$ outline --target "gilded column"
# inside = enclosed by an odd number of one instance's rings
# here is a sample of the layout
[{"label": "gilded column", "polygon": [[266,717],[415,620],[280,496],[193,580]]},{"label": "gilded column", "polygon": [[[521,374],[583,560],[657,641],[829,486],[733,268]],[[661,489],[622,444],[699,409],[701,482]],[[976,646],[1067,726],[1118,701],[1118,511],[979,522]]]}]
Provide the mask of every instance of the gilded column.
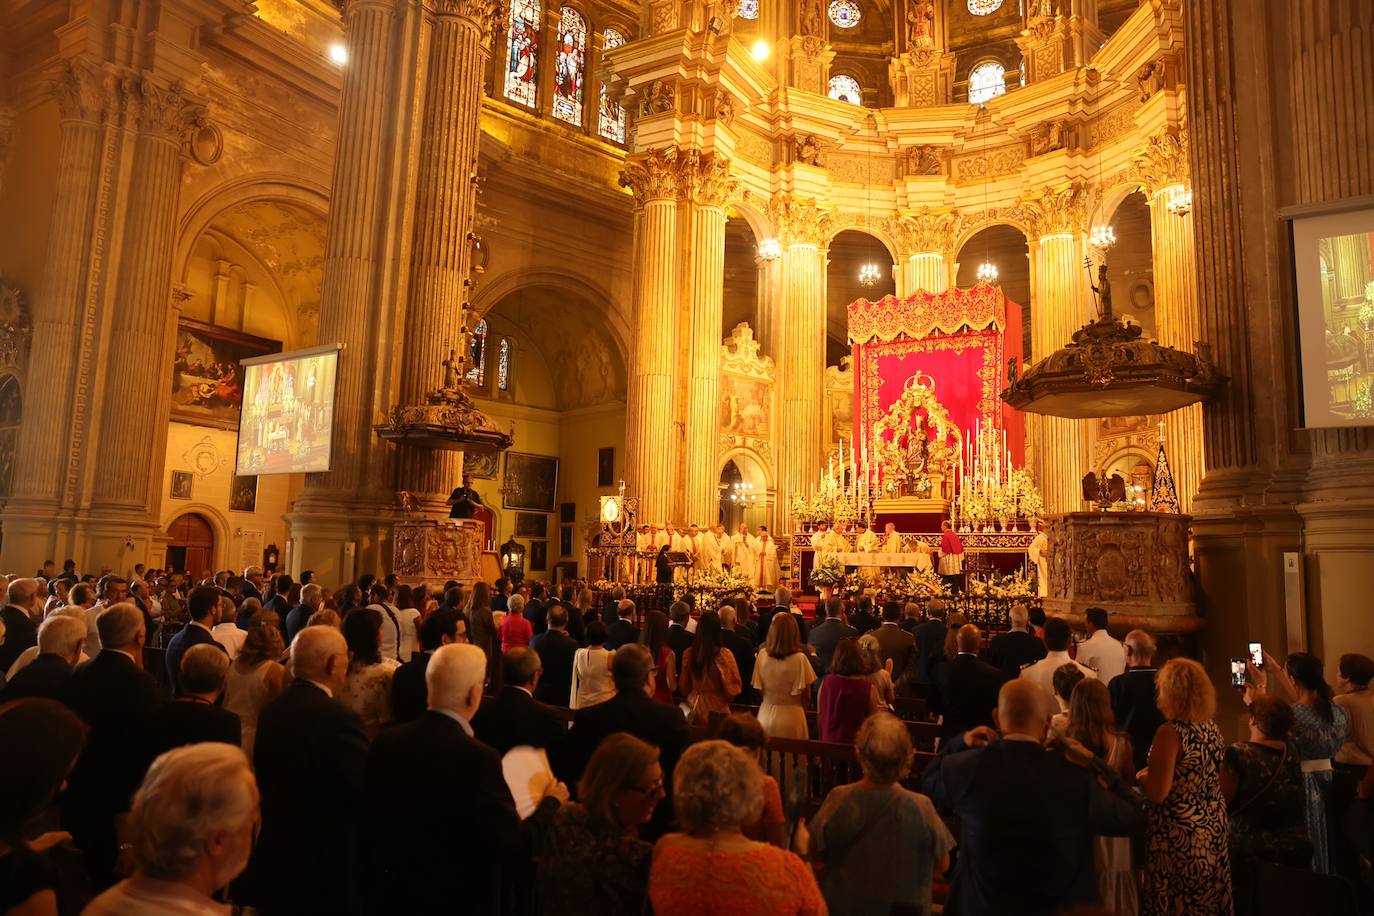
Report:
[{"label": "gilded column", "polygon": [[639,517],[644,523],[663,524],[673,507],[673,469],[677,467],[681,444],[673,423],[673,366],[680,357],[675,324],[679,292],[678,271],[681,254],[678,227],[679,163],[677,153],[659,150],[629,158],[620,182],[632,189],[637,210],[633,350],[630,361],[627,400],[626,482],[629,492],[639,498]]},{"label": "gilded column", "polygon": [[783,246],[779,349],[779,402],[781,406],[779,454],[778,506],[777,517],[781,535],[790,532],[791,501],[794,496],[808,493],[817,482],[822,453],[824,392],[826,287],[824,245],[829,236],[830,216],[816,208],[814,201],[796,199],[785,193],[773,197],[772,216]]},{"label": "gilded column", "polygon": [[[1086,218],[1086,194],[1076,186],[1046,194],[1028,207],[1036,240],[1033,247],[1032,351],[1039,360],[1067,343],[1074,332],[1094,317],[1090,296],[1083,283],[1083,228]],[[1081,479],[1091,468],[1092,422],[1043,416],[1030,424],[1040,467],[1038,477],[1048,513],[1061,513],[1082,509]]]},{"label": "gilded column", "polygon": [[908,260],[906,294],[922,291],[934,294],[948,290],[949,269],[943,252],[923,252],[910,255]]},{"label": "gilded column", "polygon": [[729,177],[729,161],[713,157],[699,160],[682,174],[686,181],[685,196],[690,206],[690,342],[689,401],[686,418],[685,515],[682,523],[708,526],[716,521],[718,498],[719,469],[716,465],[719,443],[719,384],[723,302],[726,202],[737,183]]},{"label": "gilded column", "polygon": [[925,209],[918,213],[895,221],[894,234],[901,240],[902,250],[912,252],[906,259],[904,283],[898,294],[905,296],[920,290],[929,293],[943,293],[949,286],[949,261],[947,255],[953,248],[953,238],[960,224],[958,212]]},{"label": "gilded column", "polygon": [[[451,349],[461,351],[465,285],[470,269],[471,233],[476,204],[475,175],[484,71],[490,55],[491,10],[475,0],[440,0],[435,6],[435,19],[430,42],[422,123],[405,336],[406,357],[401,363],[399,396],[402,404],[423,404],[427,392],[442,387],[445,360]],[[446,496],[461,481],[461,452],[401,447],[398,456],[397,489],[414,493],[422,509],[441,517],[447,515]]]}]

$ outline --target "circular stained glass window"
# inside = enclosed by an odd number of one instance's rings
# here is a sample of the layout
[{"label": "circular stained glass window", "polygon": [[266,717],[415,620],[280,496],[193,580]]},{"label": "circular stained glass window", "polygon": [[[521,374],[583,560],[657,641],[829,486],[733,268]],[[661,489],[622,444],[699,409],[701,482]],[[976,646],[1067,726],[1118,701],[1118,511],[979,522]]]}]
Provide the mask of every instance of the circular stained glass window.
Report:
[{"label": "circular stained glass window", "polygon": [[738,18],[748,20],[757,20],[759,15],[759,0],[740,0],[736,14]]},{"label": "circular stained glass window", "polygon": [[862,17],[862,11],[858,4],[850,0],[831,0],[828,9],[829,18],[834,25],[843,29],[855,28],[859,23]]},{"label": "circular stained glass window", "polygon": [[1003,0],[967,0],[967,7],[970,13],[977,16],[984,16],[989,15],[997,11],[1002,5]]},{"label": "circular stained glass window", "polygon": [[851,76],[841,74],[830,77],[828,88],[828,94],[829,98],[858,105],[862,103],[862,90],[860,84]]}]

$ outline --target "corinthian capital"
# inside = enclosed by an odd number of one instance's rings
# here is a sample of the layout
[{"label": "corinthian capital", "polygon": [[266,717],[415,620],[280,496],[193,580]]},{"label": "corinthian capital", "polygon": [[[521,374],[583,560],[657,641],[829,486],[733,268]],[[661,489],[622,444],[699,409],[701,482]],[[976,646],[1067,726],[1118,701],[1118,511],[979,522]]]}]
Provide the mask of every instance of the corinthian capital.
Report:
[{"label": "corinthian capital", "polygon": [[205,122],[205,111],[203,107],[187,97],[183,87],[178,82],[163,86],[150,77],[130,75],[119,81],[118,89],[119,101],[129,120],[136,124],[140,132],[179,145],[186,141],[191,127]]},{"label": "corinthian capital", "polygon": [[1081,183],[1075,182],[1064,187],[1047,191],[1039,197],[1023,200],[1018,206],[1019,213],[1035,238],[1068,233],[1080,233],[1086,231],[1087,214],[1089,205],[1089,193]]},{"label": "corinthian capital", "polygon": [[772,197],[769,206],[770,219],[781,241],[785,244],[807,244],[821,246],[828,240],[834,217],[830,212],[819,209],[814,200],[794,197],[790,192],[779,192]]},{"label": "corinthian capital", "polygon": [[49,85],[58,103],[62,120],[98,121],[106,107],[106,82],[105,75],[87,62],[79,60],[62,60],[49,79]]},{"label": "corinthian capital", "polygon": [[957,210],[935,210],[924,208],[914,215],[894,218],[893,234],[899,244],[902,254],[907,256],[922,253],[932,253],[949,254],[962,224],[962,220]]},{"label": "corinthian capital", "polygon": [[620,186],[631,189],[637,207],[656,200],[674,200],[679,196],[681,169],[678,151],[674,148],[664,148],[629,157],[619,180]]},{"label": "corinthian capital", "polygon": [[681,164],[680,179],[683,198],[703,206],[722,207],[734,196],[738,187],[738,180],[730,176],[730,160],[714,155],[702,155],[694,150],[678,155]]},{"label": "corinthian capital", "polygon": [[1135,155],[1126,173],[1128,177],[1139,181],[1145,188],[1148,195],[1152,195],[1168,187],[1187,181],[1189,175],[1188,140],[1186,132],[1181,130],[1173,130],[1160,133],[1150,138],[1142,151]]},{"label": "corinthian capital", "polygon": [[481,31],[483,44],[489,46],[493,36],[505,22],[508,12],[508,0],[432,0],[436,14],[455,17],[469,21]]}]

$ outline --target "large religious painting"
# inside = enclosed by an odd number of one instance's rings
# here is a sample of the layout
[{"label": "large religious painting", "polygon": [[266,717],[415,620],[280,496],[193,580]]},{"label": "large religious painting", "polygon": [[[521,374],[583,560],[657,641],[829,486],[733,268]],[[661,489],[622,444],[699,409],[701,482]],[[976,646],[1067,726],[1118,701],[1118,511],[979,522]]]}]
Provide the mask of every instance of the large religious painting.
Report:
[{"label": "large religious painting", "polygon": [[515,537],[526,537],[543,538],[547,536],[547,530],[548,516],[538,513],[517,512],[515,519]]},{"label": "large religious painting", "polygon": [[232,479],[230,499],[230,510],[241,512],[256,512],[258,477],[254,475],[235,475]]},{"label": "large religious painting", "polygon": [[767,381],[725,374],[720,378],[721,402],[721,430],[723,434],[766,439],[769,433],[771,386]]},{"label": "large religious painting", "polygon": [[463,459],[463,474],[478,479],[493,479],[497,476],[499,461],[499,453],[495,452],[482,453],[464,452]]},{"label": "large religious painting", "polygon": [[507,452],[504,483],[502,489],[503,507],[549,513],[554,511],[557,488],[558,468],[558,459],[554,457],[512,452]]},{"label": "large religious painting", "polygon": [[188,319],[182,319],[178,326],[172,378],[171,419],[178,421],[227,429],[237,428],[243,399],[244,370],[240,363],[243,359],[279,352],[282,346],[279,342]]}]

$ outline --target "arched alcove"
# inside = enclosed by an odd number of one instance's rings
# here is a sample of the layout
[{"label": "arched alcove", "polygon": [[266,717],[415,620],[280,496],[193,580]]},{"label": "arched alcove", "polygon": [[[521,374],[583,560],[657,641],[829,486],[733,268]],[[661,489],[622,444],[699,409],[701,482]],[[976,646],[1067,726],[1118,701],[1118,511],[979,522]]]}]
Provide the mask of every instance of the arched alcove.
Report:
[{"label": "arched alcove", "polygon": [[752,529],[768,524],[770,481],[766,464],[750,449],[735,449],[724,458],[719,478],[720,500],[719,521],[724,524],[727,533],[735,532],[742,521]]},{"label": "arched alcove", "polygon": [[771,329],[763,327],[760,293],[766,288],[768,264],[759,258],[758,239],[748,221],[742,217],[733,216],[726,221],[722,323],[721,333],[724,338],[739,322],[748,322],[755,333],[755,337],[762,342],[767,341]]},{"label": "arched alcove", "polygon": [[213,571],[215,567],[215,551],[216,541],[214,529],[209,520],[198,512],[187,512],[175,518],[167,527],[166,566],[170,570],[186,573],[198,580],[206,571]]},{"label": "arched alcove", "polygon": [[[863,230],[847,229],[835,235],[829,243],[827,275],[826,324],[826,365],[837,365],[842,357],[849,354],[847,305],[860,298],[876,301],[896,292],[892,252],[882,240]],[[877,269],[877,279],[870,285],[861,280],[861,272],[867,265]]]},{"label": "arched alcove", "polygon": [[981,265],[990,263],[998,273],[996,282],[1008,298],[1022,306],[1023,345],[1027,359],[1031,358],[1031,297],[1029,251],[1026,237],[1018,228],[1003,224],[994,224],[977,231],[966,240],[960,248],[957,259],[958,266],[955,285],[960,288],[968,288],[978,283],[978,272]]}]

